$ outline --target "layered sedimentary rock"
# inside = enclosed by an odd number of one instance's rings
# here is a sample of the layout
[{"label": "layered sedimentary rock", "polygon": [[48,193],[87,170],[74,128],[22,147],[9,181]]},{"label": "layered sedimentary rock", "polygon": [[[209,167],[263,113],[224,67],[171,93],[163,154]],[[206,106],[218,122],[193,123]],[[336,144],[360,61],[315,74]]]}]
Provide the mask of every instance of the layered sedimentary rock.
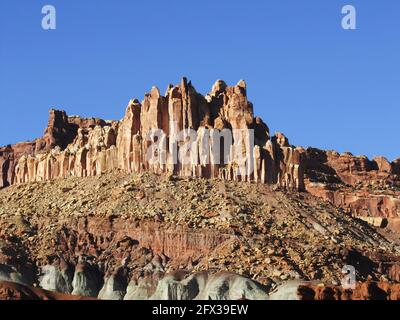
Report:
[{"label": "layered sedimentary rock", "polygon": [[310,148],[305,151],[305,155],[304,159],[307,167],[307,176],[314,180],[329,183],[342,183],[353,186],[361,184],[368,184],[372,185],[383,184],[395,184],[399,185],[400,181],[398,176],[399,172],[397,166],[398,160],[391,163],[384,157],[376,157],[371,161],[365,156],[355,156],[348,152],[341,154],[335,151],[326,151],[313,148]]},{"label": "layered sedimentary rock", "polygon": [[117,168],[129,172],[150,171],[156,173],[168,173],[180,176],[190,176],[240,181],[255,181],[270,184],[275,184],[291,190],[300,190],[304,189],[303,176],[302,150],[292,147],[285,136],[279,133],[270,138],[269,129],[260,118],[254,118],[252,104],[247,100],[246,83],[242,80],[236,86],[230,87],[220,80],[215,83],[211,92],[204,97],[195,90],[191,83],[184,78],[180,85],[169,86],[165,96],[154,86],[141,103],[137,100],[131,100],[127,106],[124,118],[120,121],[108,122],[96,119],[82,119],[78,117],[69,117],[62,111],[51,110],[50,119],[44,137],[27,144],[11,146],[0,149],[1,186],[30,182],[50,180],[72,176],[81,177],[99,175]]},{"label": "layered sedimentary rock", "polygon": [[320,197],[344,209],[353,215],[358,217],[377,227],[389,227],[392,231],[400,232],[400,177],[398,167],[399,159],[391,163],[384,157],[375,157],[372,161],[364,156],[355,156],[350,153],[346,153],[340,154],[334,151],[326,151],[312,148],[308,148],[304,153],[306,190],[312,194]]}]

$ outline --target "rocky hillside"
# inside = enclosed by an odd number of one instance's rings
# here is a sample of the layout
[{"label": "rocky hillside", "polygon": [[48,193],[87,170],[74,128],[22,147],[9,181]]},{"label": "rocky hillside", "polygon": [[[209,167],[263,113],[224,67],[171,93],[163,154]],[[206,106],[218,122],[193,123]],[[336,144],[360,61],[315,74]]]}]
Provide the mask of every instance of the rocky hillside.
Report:
[{"label": "rocky hillside", "polygon": [[[208,278],[228,272],[239,274],[239,289],[225,295],[256,297],[266,294],[280,284],[290,280],[315,280],[329,284],[340,284],[342,267],[349,264],[356,267],[358,280],[374,280],[399,281],[400,248],[374,228],[312,195],[275,190],[264,184],[223,181],[216,179],[181,178],[168,175],[142,174],[131,174],[115,171],[98,177],[76,178],[11,186],[0,191],[0,236],[2,272],[3,280],[15,279],[22,284],[40,286],[45,289],[85,296],[108,298],[145,298],[168,291],[165,287],[177,285],[169,278],[163,278],[167,273],[182,280],[200,276]],[[225,281],[217,280],[207,294],[213,297]],[[259,293],[245,291],[247,278],[255,280],[251,282],[255,290],[262,286]],[[160,279],[164,279],[161,287],[156,289]]]}]

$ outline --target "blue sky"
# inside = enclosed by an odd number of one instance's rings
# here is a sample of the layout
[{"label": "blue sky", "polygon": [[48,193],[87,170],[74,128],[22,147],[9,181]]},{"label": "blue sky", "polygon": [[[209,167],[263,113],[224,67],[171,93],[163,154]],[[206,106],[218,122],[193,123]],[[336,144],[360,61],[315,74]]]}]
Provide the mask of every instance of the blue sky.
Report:
[{"label": "blue sky", "polygon": [[[199,92],[207,93],[216,79],[223,79],[231,85],[243,78],[247,81],[249,99],[254,103],[255,113],[263,118],[272,131],[281,131],[288,136],[292,144],[351,152],[357,155],[365,154],[370,157],[380,154],[392,160],[400,156],[399,122],[400,108],[400,0],[266,0],[254,1],[219,0],[188,1],[178,0],[163,1],[105,0],[0,0],[0,146],[41,136],[47,122],[48,109],[54,107],[65,109],[70,115],[95,116],[107,119],[121,119],[128,100],[135,97],[140,99],[156,84],[163,93],[169,83],[178,83],[182,75],[190,78]],[[44,4],[53,4],[57,11],[57,30],[45,31],[41,28],[41,9]],[[350,3],[357,8],[357,30],[342,30],[341,25],[341,7]]]}]

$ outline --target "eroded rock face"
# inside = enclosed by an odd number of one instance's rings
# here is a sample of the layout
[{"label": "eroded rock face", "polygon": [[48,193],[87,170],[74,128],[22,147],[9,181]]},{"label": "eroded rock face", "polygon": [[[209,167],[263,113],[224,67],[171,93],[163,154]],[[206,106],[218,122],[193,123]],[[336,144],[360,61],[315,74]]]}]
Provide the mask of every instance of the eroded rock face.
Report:
[{"label": "eroded rock face", "polygon": [[74,295],[86,297],[97,297],[101,288],[102,283],[100,274],[97,269],[93,266],[84,262],[79,262],[75,269],[75,271],[72,283],[73,290],[72,293]]},{"label": "eroded rock face", "polygon": [[313,148],[310,148],[305,151],[305,158],[307,176],[316,181],[332,183],[344,183],[348,185],[355,186],[359,184],[376,184],[380,182],[394,183],[398,180],[396,166],[396,162],[390,163],[385,157],[377,157],[370,161],[366,156],[355,156],[348,152],[341,154],[335,151],[326,151]]},{"label": "eroded rock face", "polygon": [[6,187],[14,183],[15,183],[15,167],[18,161],[21,156],[35,153],[35,143],[26,142],[24,143],[19,143],[11,146],[11,145],[4,147],[0,148],[0,187]]},{"label": "eroded rock face", "polygon": [[123,300],[126,294],[127,286],[127,280],[128,276],[127,273],[120,269],[119,269],[113,274],[104,280],[104,284],[102,288],[99,293],[98,298],[104,300]]},{"label": "eroded rock face", "polygon": [[[0,188],[8,186],[16,183],[47,180],[65,176],[70,174],[70,161],[67,150],[62,156],[60,151],[63,150],[77,138],[79,130],[89,130],[97,126],[103,127],[107,125],[104,120],[93,118],[84,119],[76,116],[68,117],[65,111],[51,109],[49,112],[49,119],[47,128],[45,129],[44,136],[31,142],[24,142],[0,148]],[[81,139],[78,143],[82,143]]]},{"label": "eroded rock face", "polygon": [[[246,82],[242,80],[235,86],[228,86],[223,80],[217,80],[208,94],[204,96],[198,93],[190,82],[184,77],[179,85],[169,85],[164,96],[154,86],[141,103],[135,99],[129,102],[123,119],[119,121],[106,121],[99,119],[83,119],[76,116],[68,117],[64,111],[51,110],[48,125],[42,138],[0,148],[0,188],[14,184],[59,179],[71,176],[80,177],[100,175],[115,169],[120,169],[128,173],[150,171],[158,174],[165,173],[181,176],[189,176],[239,181],[254,181],[277,186],[290,190],[306,190],[375,224],[380,223],[369,218],[385,218],[393,230],[400,230],[398,197],[400,191],[400,159],[391,162],[381,156],[370,160],[365,156],[357,157],[349,153],[340,154],[334,151],[327,151],[310,148],[306,150],[290,145],[287,137],[280,133],[271,136],[267,125],[259,118],[254,116],[253,105],[248,99]],[[196,151],[188,156],[188,147]]]},{"label": "eroded rock face", "polygon": [[255,300],[266,300],[268,296],[266,287],[263,286],[249,278],[229,273],[218,273],[208,277],[204,287],[195,298],[199,300],[238,300],[242,299]]},{"label": "eroded rock face", "polygon": [[135,290],[138,294],[136,297],[131,291],[129,295],[125,297],[125,300],[130,299],[134,300],[139,299],[162,300],[238,300],[242,299],[257,300],[265,300],[268,296],[266,288],[260,284],[246,277],[231,273],[225,272],[213,274],[202,272],[191,274],[184,271],[178,271],[167,275],[158,282],[154,293],[144,297],[142,293],[146,290],[147,284],[142,282],[142,290]]},{"label": "eroded rock face", "polygon": [[398,160],[391,163],[383,157],[376,157],[371,161],[366,156],[356,157],[349,153],[340,154],[334,151],[326,151],[310,148],[304,152],[306,190],[312,194],[330,202],[376,227],[388,228],[396,232],[400,232],[400,177],[398,167]]},{"label": "eroded rock face", "polygon": [[97,119],[82,119],[78,117],[68,117],[64,111],[51,110],[48,126],[43,137],[25,145],[15,145],[0,149],[1,187],[13,184],[50,180],[71,176],[82,177],[99,175],[117,168],[130,172],[150,171],[156,173],[168,173],[177,175],[210,178],[218,177],[225,180],[246,181],[255,181],[270,184],[275,184],[287,189],[304,190],[303,174],[304,170],[301,150],[290,146],[286,137],[280,133],[271,138],[267,127],[260,118],[254,118],[253,105],[247,99],[246,84],[242,79],[236,86],[230,87],[220,80],[215,83],[210,93],[204,97],[195,90],[191,83],[184,78],[179,86],[169,86],[165,96],[161,95],[158,88],[153,87],[141,103],[137,100],[130,100],[124,118],[118,122],[107,122]]},{"label": "eroded rock face", "polygon": [[41,287],[46,290],[52,291],[69,294],[73,291],[72,283],[73,279],[73,272],[71,268],[64,262],[63,264],[47,265],[42,267],[42,275],[39,282]]}]

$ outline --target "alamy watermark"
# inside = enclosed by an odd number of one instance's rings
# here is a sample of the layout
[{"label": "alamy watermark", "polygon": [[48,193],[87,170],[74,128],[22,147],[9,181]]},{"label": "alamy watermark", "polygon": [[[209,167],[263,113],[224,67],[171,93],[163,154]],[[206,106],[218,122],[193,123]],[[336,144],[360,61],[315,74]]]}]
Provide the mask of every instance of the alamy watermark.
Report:
[{"label": "alamy watermark", "polygon": [[342,19],[342,28],[346,30],[353,30],[357,29],[356,22],[356,9],[354,6],[350,5],[344,5],[342,9],[342,13],[344,16]]},{"label": "alamy watermark", "polygon": [[42,7],[41,13],[44,15],[41,22],[42,28],[45,30],[55,30],[56,28],[56,8],[52,5],[46,5]]},{"label": "alamy watermark", "polygon": [[171,123],[169,136],[161,129],[153,129],[148,132],[144,138],[147,144],[146,159],[150,165],[174,165],[178,164],[187,165],[210,165],[231,164],[236,168],[238,175],[249,175],[253,173],[254,169],[254,152],[255,142],[253,129],[226,129],[220,130],[214,129],[202,128],[197,131],[189,128],[178,131],[176,123],[172,122]]},{"label": "alamy watermark", "polygon": [[343,289],[348,290],[355,290],[356,288],[356,270],[354,266],[350,265],[345,265],[342,269],[342,274],[344,275],[341,281],[341,286],[342,284]]},{"label": "alamy watermark", "polygon": [[[345,16],[342,17],[341,24],[342,28],[346,30],[353,30],[357,29],[357,25],[356,8],[352,5],[346,5],[342,7],[341,13]],[[52,5],[48,4],[43,6],[41,12],[43,16],[41,23],[43,30],[54,30],[57,28],[56,17],[56,8]]]}]

